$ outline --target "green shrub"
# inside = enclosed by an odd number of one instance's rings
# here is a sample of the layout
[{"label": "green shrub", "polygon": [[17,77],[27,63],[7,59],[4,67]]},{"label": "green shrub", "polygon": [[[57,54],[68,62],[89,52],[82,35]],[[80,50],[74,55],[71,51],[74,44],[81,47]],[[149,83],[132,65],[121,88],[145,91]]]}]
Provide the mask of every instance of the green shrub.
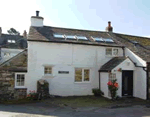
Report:
[{"label": "green shrub", "polygon": [[94,96],[101,96],[105,94],[100,90],[101,89],[95,88],[93,89],[92,90],[93,94],[94,92]]}]

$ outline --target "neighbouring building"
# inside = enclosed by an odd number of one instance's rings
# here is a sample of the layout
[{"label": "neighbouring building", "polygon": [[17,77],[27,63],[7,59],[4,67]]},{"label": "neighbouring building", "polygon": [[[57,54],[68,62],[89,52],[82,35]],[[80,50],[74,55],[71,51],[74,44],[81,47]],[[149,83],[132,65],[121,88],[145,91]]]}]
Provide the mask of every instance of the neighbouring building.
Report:
[{"label": "neighbouring building", "polygon": [[4,34],[2,33],[2,29],[0,26],[0,63],[2,63],[7,60],[11,58],[21,52],[26,48],[27,48],[27,35],[26,31],[24,31],[23,36],[17,35]]},{"label": "neighbouring building", "polygon": [[[49,84],[49,92],[51,95],[68,96],[93,95],[92,90],[94,88],[100,88],[104,93],[104,97],[110,98],[110,94],[107,86],[107,82],[115,78],[119,84],[119,89],[117,92],[118,95],[122,97],[130,96],[137,97],[143,99],[149,99],[149,90],[150,52],[150,38],[129,35],[116,33],[113,32],[113,27],[111,26],[111,22],[109,22],[106,31],[101,31],[85,30],[64,28],[48,26],[44,26],[43,23],[44,18],[39,16],[39,12],[37,11],[35,16],[31,16],[31,25],[27,41],[28,41],[28,49],[22,52],[0,65],[1,71],[13,74],[11,78],[13,78],[14,82],[12,91],[20,90],[29,93],[29,90],[37,90],[37,81],[41,79],[46,80]],[[15,63],[16,60],[20,63]]]}]

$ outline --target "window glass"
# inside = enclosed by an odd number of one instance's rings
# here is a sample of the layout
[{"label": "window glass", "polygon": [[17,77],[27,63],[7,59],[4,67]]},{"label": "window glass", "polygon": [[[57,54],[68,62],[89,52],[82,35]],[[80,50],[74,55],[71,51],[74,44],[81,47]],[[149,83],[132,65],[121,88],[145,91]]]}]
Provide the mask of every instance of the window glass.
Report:
[{"label": "window glass", "polygon": [[113,49],[113,55],[117,56],[118,54],[118,49]]},{"label": "window glass", "polygon": [[112,48],[106,48],[106,55],[112,55]]},{"label": "window glass", "polygon": [[52,67],[45,67],[44,72],[46,74],[52,74]]},{"label": "window glass", "polygon": [[76,39],[75,35],[66,35],[66,38],[69,39]]},{"label": "window glass", "polygon": [[77,36],[78,39],[86,40],[88,39],[84,36]]},{"label": "window glass", "polygon": [[75,71],[75,82],[82,82],[82,69],[76,68]]},{"label": "window glass", "polygon": [[84,69],[84,81],[89,81],[89,69]]},{"label": "window glass", "polygon": [[94,37],[95,41],[99,41],[103,42],[104,40],[101,38],[96,37],[95,39]]},{"label": "window glass", "polygon": [[64,38],[66,37],[62,34],[54,34],[54,37],[57,38]]},{"label": "window glass", "polygon": [[16,86],[24,86],[25,76],[24,74],[17,74]]}]

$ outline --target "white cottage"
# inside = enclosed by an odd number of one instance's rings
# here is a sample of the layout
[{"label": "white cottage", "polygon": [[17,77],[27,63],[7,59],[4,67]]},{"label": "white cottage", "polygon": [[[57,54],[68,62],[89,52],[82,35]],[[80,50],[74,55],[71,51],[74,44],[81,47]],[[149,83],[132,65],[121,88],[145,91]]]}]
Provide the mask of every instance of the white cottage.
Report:
[{"label": "white cottage", "polygon": [[146,64],[149,60],[150,54],[150,50],[142,45],[140,38],[149,42],[150,42],[149,38],[140,37],[121,34],[113,33],[110,21],[106,32],[99,31],[85,30],[75,29],[61,28],[48,26],[44,26],[43,23],[44,18],[39,16],[38,10],[36,16],[31,16],[31,26],[29,31],[28,40],[28,60],[27,73],[25,79],[25,83],[23,87],[27,88],[27,92],[29,93],[29,90],[37,90],[37,80],[42,79],[49,81],[49,90],[51,95],[68,96],[93,95],[92,88],[100,88],[104,93],[104,97],[111,98],[108,91],[107,82],[111,79],[117,79],[119,84],[119,88],[118,92],[117,92],[119,96],[132,96],[144,99],[148,99],[148,73],[147,64]]}]

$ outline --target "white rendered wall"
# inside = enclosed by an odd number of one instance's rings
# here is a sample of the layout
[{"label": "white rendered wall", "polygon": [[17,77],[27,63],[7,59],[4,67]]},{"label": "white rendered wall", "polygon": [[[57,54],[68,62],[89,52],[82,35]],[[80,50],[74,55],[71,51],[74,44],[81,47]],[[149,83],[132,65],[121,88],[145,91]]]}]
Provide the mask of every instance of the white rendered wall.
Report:
[{"label": "white rendered wall", "polygon": [[31,26],[39,27],[43,27],[43,19],[35,18],[31,18]]},{"label": "white rendered wall", "polygon": [[[135,76],[134,79],[134,93],[135,91],[134,96],[136,97],[143,98],[141,99],[146,99],[146,89],[147,85],[146,80],[147,82],[146,77],[146,71],[143,70],[143,68],[137,67],[136,67],[134,75]],[[137,66],[141,66],[146,67],[146,61],[143,60],[127,48],[125,50],[126,55],[130,57],[131,60],[137,63]]]},{"label": "white rendered wall", "polygon": [[[92,88],[98,88],[99,86],[99,75],[98,71],[101,66],[102,65],[112,58],[113,57],[106,57],[105,54],[105,47],[95,46],[81,45],[65,44],[53,43],[49,43],[41,42],[43,43],[37,42],[28,42],[28,74],[26,82],[28,90],[36,90],[36,88],[37,80],[42,79],[40,78],[46,79],[49,83],[50,94],[57,95],[65,96],[74,95],[92,95]],[[76,67],[86,68],[90,69],[90,82],[86,83],[78,83],[74,82],[74,68]],[[44,76],[44,67],[45,65],[49,65],[53,66],[53,73],[54,77],[48,77]],[[69,74],[58,74],[58,71],[69,71]],[[120,47],[119,51],[119,55],[122,56],[122,50]]]},{"label": "white rendered wall", "polygon": [[[15,56],[19,53],[23,51],[25,49],[15,49],[5,48],[1,48],[1,56],[0,63],[1,63],[13,57],[14,56]],[[11,55],[7,55],[9,56],[4,55],[4,53],[9,53]]]},{"label": "white rendered wall", "polygon": [[[135,68],[134,64],[130,61],[131,60],[127,58],[127,59],[113,69],[112,69],[111,73],[115,73],[116,74],[116,78],[119,85],[119,90],[118,88],[117,95],[121,97],[122,97],[122,72],[116,71],[120,68],[122,68],[122,70],[133,70],[133,74],[135,69]],[[104,93],[104,96],[108,98],[110,98],[108,95],[108,88],[107,84],[109,80],[109,73],[105,72],[100,72],[101,75],[100,79],[101,77],[101,89]],[[129,63],[131,64],[128,64]],[[134,90],[134,87],[133,88]]]}]

